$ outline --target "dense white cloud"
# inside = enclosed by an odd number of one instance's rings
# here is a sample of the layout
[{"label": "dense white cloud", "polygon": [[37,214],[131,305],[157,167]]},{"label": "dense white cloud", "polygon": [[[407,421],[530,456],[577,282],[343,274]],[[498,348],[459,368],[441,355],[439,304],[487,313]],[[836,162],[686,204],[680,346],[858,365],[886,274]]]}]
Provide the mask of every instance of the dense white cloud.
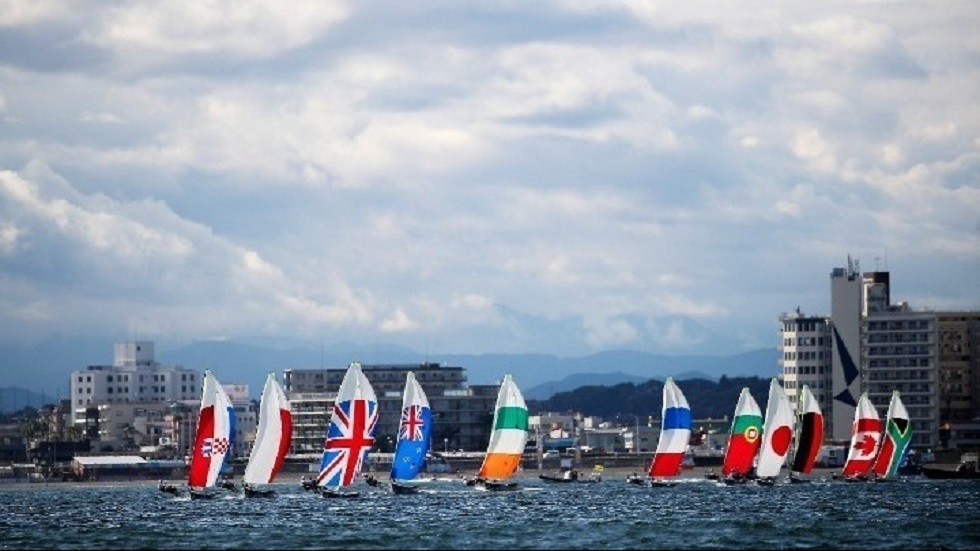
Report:
[{"label": "dense white cloud", "polygon": [[828,312],[828,272],[851,256],[892,273],[893,298],[928,308],[980,309],[980,37],[980,13],[968,2],[826,2],[810,5],[620,2],[480,3],[169,2],[0,2],[0,40],[18,48],[0,48],[0,322],[7,340],[33,340],[49,334],[117,334],[128,331],[161,341],[254,335],[395,342],[449,352],[539,351],[571,356],[604,347],[716,353],[776,344],[775,321],[798,305],[810,313]]}]

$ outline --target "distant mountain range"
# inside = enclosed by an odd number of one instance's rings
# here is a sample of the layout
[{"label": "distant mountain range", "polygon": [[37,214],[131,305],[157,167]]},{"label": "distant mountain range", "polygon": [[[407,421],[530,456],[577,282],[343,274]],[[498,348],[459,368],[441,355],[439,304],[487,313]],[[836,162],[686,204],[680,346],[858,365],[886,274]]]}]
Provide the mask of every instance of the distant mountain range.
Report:
[{"label": "distant mountain range", "polygon": [[[252,397],[258,398],[266,375],[271,371],[280,375],[286,369],[344,368],[353,360],[368,364],[419,364],[425,362],[464,368],[469,384],[497,384],[507,372],[512,373],[528,399],[545,399],[556,393],[588,385],[612,385],[624,382],[638,383],[655,378],[662,380],[670,375],[677,379],[701,377],[716,381],[721,375],[772,377],[778,372],[778,352],[775,348],[755,350],[728,356],[694,355],[675,356],[624,350],[606,351],[580,357],[564,357],[542,354],[425,354],[397,345],[363,345],[347,342],[318,347],[302,342],[287,344],[256,341],[246,342],[223,340],[219,341],[201,341],[170,349],[156,345],[156,360],[165,365],[176,365],[195,370],[212,369],[222,383],[248,383]],[[0,346],[0,386],[24,389],[56,398],[67,397],[70,373],[90,365],[112,365],[114,341],[94,341],[60,339],[31,346]],[[5,408],[8,400],[3,400],[0,408]],[[14,392],[10,403],[17,402]]]}]

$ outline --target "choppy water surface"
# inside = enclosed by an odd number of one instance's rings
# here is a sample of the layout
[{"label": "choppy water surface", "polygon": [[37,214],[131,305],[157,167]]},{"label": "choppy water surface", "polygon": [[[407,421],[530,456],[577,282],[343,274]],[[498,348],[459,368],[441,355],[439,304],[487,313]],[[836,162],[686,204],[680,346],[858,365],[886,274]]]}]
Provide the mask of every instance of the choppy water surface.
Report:
[{"label": "choppy water surface", "polygon": [[275,485],[279,493],[275,499],[246,499],[230,493],[220,499],[191,501],[162,494],[154,485],[121,487],[89,485],[0,489],[0,549],[690,549],[780,549],[803,548],[872,549],[980,549],[980,481],[939,481],[919,479],[883,484],[812,483],[764,487],[728,487],[704,480],[690,479],[669,488],[640,488],[612,478],[597,484],[557,484],[527,479],[518,492],[481,492],[450,479],[427,482],[419,495],[399,496],[363,486],[357,499],[324,499],[293,484]]}]

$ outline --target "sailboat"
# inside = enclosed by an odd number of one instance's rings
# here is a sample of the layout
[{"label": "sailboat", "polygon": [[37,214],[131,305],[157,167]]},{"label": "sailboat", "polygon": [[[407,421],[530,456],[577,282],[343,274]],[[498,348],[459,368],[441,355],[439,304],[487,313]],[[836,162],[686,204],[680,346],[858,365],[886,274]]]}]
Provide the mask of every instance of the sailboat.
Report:
[{"label": "sailboat", "polygon": [[476,488],[486,490],[517,490],[517,482],[508,482],[517,472],[520,466],[529,433],[528,410],[524,399],[511,374],[507,373],[504,377],[499,390],[495,408],[491,435],[486,455],[476,478],[472,483]]},{"label": "sailboat", "polygon": [[691,411],[685,396],[672,378],[668,377],[663,388],[661,430],[656,451],[652,459],[648,473],[651,478],[651,484],[655,486],[666,486],[673,485],[666,479],[671,479],[677,476],[681,471],[682,463],[687,452],[690,439],[692,422]]},{"label": "sailboat", "polygon": [[322,457],[320,471],[317,477],[317,485],[321,494],[325,497],[357,497],[358,492],[342,491],[356,482],[375,440],[374,436],[378,419],[378,402],[373,388],[361,369],[360,362],[351,362],[337,393]]},{"label": "sailboat", "polygon": [[842,472],[845,481],[866,480],[875,460],[879,448],[882,429],[882,423],[878,413],[868,397],[867,392],[863,392],[858,402],[852,427],[852,434],[847,457]]},{"label": "sailboat", "polygon": [[763,420],[761,409],[751,394],[748,387],[743,387],[736,405],[730,432],[730,436],[723,463],[722,474],[726,483],[739,483],[745,481],[751,470],[761,444],[761,435]]},{"label": "sailboat", "polygon": [[394,494],[413,493],[417,490],[416,486],[405,483],[416,478],[424,465],[426,454],[429,448],[432,425],[432,415],[428,400],[421,386],[416,379],[414,373],[410,371],[407,375],[404,389],[400,424],[395,452],[390,475],[391,487]]},{"label": "sailboat", "polygon": [[823,440],[824,432],[824,418],[819,404],[813,395],[808,385],[803,385],[798,403],[797,428],[795,438],[795,449],[789,477],[790,482],[803,482],[808,481],[798,476],[809,474],[812,470],[818,457]]},{"label": "sailboat", "polygon": [[793,437],[794,419],[793,412],[785,392],[776,378],[772,378],[768,398],[762,436],[762,441],[756,467],[757,483],[771,485],[779,474],[783,466]]},{"label": "sailboat", "polygon": [[188,475],[188,483],[191,499],[206,499],[215,497],[215,493],[207,490],[214,487],[225,468],[234,446],[235,424],[235,414],[230,399],[211,371],[205,369],[201,401],[196,434]]},{"label": "sailboat", "polygon": [[901,400],[899,391],[894,389],[886,416],[885,426],[879,451],[872,468],[876,476],[875,481],[890,479],[895,476],[908,451],[911,438],[911,425],[908,413]]},{"label": "sailboat", "polygon": [[274,490],[267,488],[260,489],[257,485],[270,484],[281,469],[290,446],[292,433],[292,414],[290,404],[278,382],[274,373],[270,373],[266,380],[260,402],[258,427],[254,444],[243,477],[244,493],[246,497],[274,497]]}]

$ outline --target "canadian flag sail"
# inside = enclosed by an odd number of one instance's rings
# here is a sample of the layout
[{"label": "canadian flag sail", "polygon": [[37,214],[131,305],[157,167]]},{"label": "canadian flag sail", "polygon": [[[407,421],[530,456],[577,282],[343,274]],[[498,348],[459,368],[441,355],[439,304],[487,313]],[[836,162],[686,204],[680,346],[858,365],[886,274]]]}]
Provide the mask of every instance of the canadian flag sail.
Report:
[{"label": "canadian flag sail", "polygon": [[865,392],[861,396],[858,402],[852,427],[852,434],[847,458],[841,474],[846,477],[865,476],[871,468],[878,452],[883,426],[878,413]]}]

